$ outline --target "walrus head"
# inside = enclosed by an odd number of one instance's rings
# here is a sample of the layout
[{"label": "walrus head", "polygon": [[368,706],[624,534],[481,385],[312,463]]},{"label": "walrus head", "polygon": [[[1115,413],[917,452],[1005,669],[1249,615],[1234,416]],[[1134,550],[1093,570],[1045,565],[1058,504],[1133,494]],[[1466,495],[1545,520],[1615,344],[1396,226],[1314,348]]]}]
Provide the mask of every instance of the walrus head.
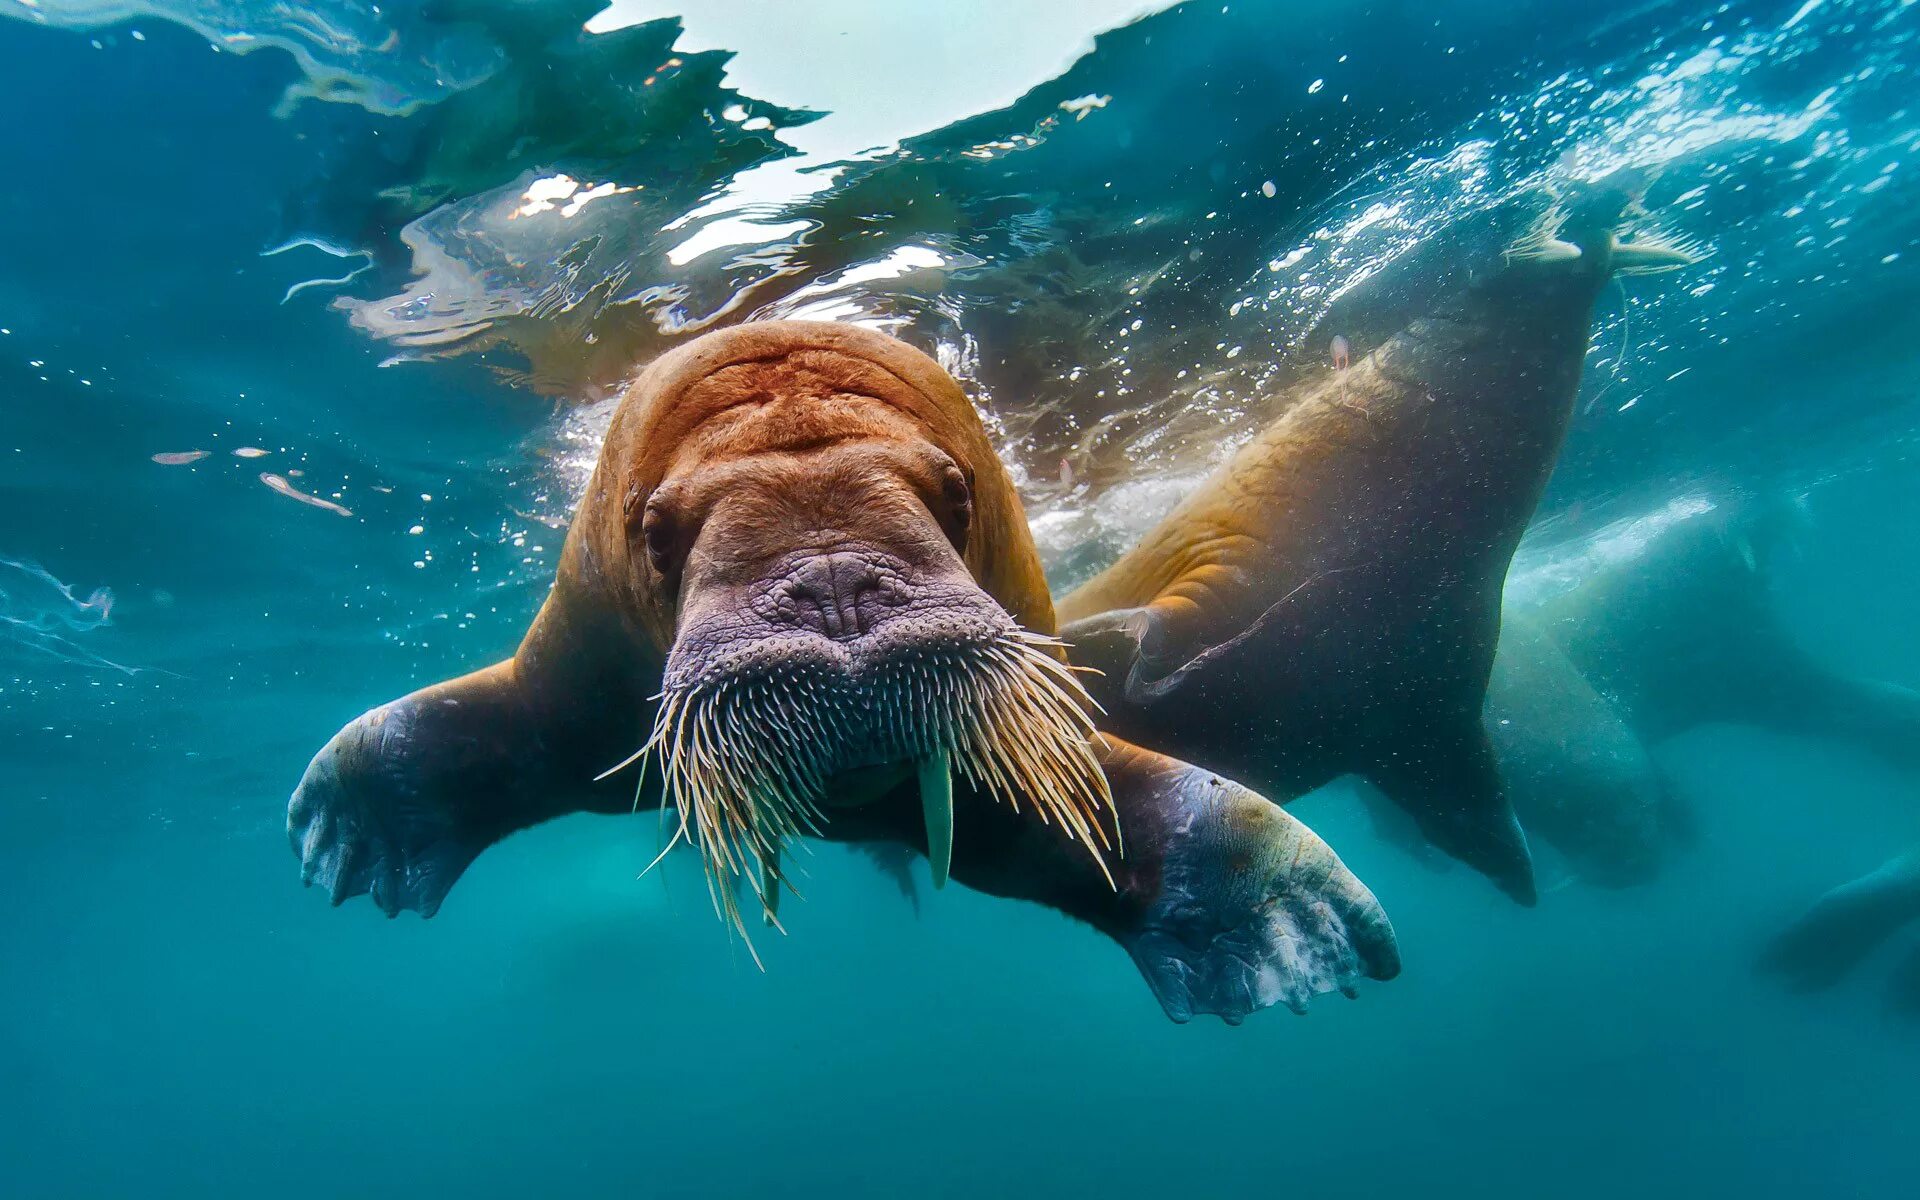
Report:
[{"label": "walrus head", "polygon": [[819,830],[833,808],[919,794],[936,883],[943,882],[951,852],[955,776],[966,794],[1034,808],[1096,856],[1113,845],[1111,799],[1097,756],[1091,703],[1050,637],[1053,613],[1017,498],[968,398],[934,361],[891,338],[847,326],[783,322],[745,325],[660,360],[637,380],[616,418],[593,487],[622,487],[621,527],[598,540],[633,592],[634,608],[666,656],[658,705],[636,759],[656,765],[683,832],[702,852],[722,914],[739,924],[732,879],[745,879],[771,918],[787,839]]}]

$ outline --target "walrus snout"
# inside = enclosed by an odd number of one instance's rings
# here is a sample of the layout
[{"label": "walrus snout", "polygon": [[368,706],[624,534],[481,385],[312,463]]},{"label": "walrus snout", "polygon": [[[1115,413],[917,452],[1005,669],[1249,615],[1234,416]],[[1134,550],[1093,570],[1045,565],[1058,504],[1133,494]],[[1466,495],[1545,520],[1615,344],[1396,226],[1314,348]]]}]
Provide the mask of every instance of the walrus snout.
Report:
[{"label": "walrus snout", "polygon": [[764,578],[731,594],[706,597],[683,616],[671,648],[665,678],[670,689],[803,675],[875,687],[916,663],[955,662],[974,650],[1010,636],[1018,627],[1010,615],[961,571],[926,571],[881,550],[862,548],[792,556],[767,567]]},{"label": "walrus snout", "polygon": [[772,620],[837,640],[859,637],[909,601],[912,595],[898,560],[874,552],[844,551],[808,556],[783,577],[774,581],[762,598]]},{"label": "walrus snout", "polygon": [[[775,560],[746,582],[704,580],[682,612],[668,658],[652,733],[636,757],[657,754],[666,800],[683,811],[683,830],[700,848],[715,876],[745,875],[772,921],[783,845],[794,836],[820,833],[832,813],[880,802],[918,799],[935,886],[947,878],[952,852],[956,782],[963,797],[1029,803],[1087,848],[1105,873],[1101,854],[1114,846],[1111,791],[1099,765],[1092,704],[1050,638],[1027,631],[964,571],[860,549],[836,549]],[[724,914],[737,924],[740,918],[730,890],[715,890]]]}]

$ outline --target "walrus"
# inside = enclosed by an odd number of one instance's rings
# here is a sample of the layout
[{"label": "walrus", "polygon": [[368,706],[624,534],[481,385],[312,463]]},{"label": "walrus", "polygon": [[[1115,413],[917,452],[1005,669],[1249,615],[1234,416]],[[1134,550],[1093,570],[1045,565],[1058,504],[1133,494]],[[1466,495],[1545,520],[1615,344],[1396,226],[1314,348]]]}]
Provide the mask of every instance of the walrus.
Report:
[{"label": "walrus", "polygon": [[365,892],[390,915],[409,909],[430,917],[477,854],[515,831],[570,812],[626,813],[670,804],[706,865],[716,907],[745,934],[741,890],[776,924],[783,849],[797,836],[904,845],[929,856],[934,878],[1054,907],[1122,943],[1173,1020],[1211,1012],[1232,1023],[1277,1002],[1302,1012],[1313,995],[1395,975],[1400,959],[1390,923],[1371,893],[1310,830],[1240,783],[1095,729],[1094,710],[1054,639],[1054,610],[1017,494],[965,392],[930,357],[886,335],[838,324],[764,321],[707,334],[655,360],[627,387],[566,538],[553,587],[512,658],[382,705],[346,725],[314,758],[288,804],[288,832],[308,883],[326,888],[335,903]]},{"label": "walrus", "polygon": [[1892,682],[1855,676],[1832,669],[1800,646],[1780,620],[1771,596],[1771,567],[1791,546],[1808,516],[1794,498],[1729,495],[1695,497],[1647,524],[1629,553],[1595,571],[1581,584],[1530,606],[1530,619],[1547,629],[1574,666],[1596,687],[1614,699],[1626,721],[1643,737],[1655,743],[1709,722],[1730,722],[1850,742],[1899,770],[1920,772],[1920,691]]},{"label": "walrus", "polygon": [[1481,716],[1498,634],[1503,580],[1518,541],[1538,503],[1570,422],[1597,295],[1615,274],[1681,268],[1695,255],[1665,241],[1623,238],[1622,225],[1638,213],[1641,182],[1621,176],[1566,190],[1494,270],[1449,296],[1346,369],[1301,383],[1275,403],[1280,415],[1117,562],[1064,598],[1058,608],[1074,662],[1100,670],[1089,685],[1115,732],[1236,778],[1284,802],[1346,774],[1359,775],[1411,815],[1430,842],[1485,874],[1516,901],[1531,905],[1537,898],[1527,841],[1507,799]]},{"label": "walrus", "polygon": [[[1920,692],[1893,682],[1855,676],[1833,669],[1800,646],[1780,619],[1769,590],[1774,563],[1791,548],[1806,515],[1799,500],[1720,489],[1683,495],[1604,531],[1566,580],[1518,578],[1511,587],[1485,716],[1523,826],[1552,842],[1584,880],[1604,884],[1640,883],[1656,874],[1664,858],[1690,835],[1690,820],[1657,768],[1649,748],[1703,724],[1725,722],[1850,743],[1899,771],[1920,772]],[[1540,574],[1568,574],[1550,564]]]}]

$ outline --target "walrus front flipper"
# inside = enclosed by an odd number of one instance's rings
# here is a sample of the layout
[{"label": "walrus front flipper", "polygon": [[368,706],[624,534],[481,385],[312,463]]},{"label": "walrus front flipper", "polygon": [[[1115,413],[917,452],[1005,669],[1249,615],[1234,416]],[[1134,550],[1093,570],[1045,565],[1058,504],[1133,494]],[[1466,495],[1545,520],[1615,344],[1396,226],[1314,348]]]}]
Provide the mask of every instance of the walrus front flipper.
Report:
[{"label": "walrus front flipper", "polygon": [[1531,906],[1538,900],[1528,843],[1504,789],[1492,747],[1477,720],[1456,732],[1426,731],[1392,743],[1390,754],[1365,773],[1366,778],[1411,815],[1437,847],[1483,873],[1515,901]]},{"label": "walrus front flipper", "polygon": [[[1649,607],[1643,626],[1670,643],[1644,647],[1657,661],[1639,664],[1613,653],[1625,671],[1650,683],[1633,689],[1670,733],[1689,723],[1720,720],[1745,722],[1787,733],[1849,741],[1899,770],[1920,771],[1920,693],[1899,684],[1840,673],[1801,646],[1776,606],[1771,585],[1774,564],[1795,551],[1806,536],[1810,520],[1803,498],[1776,495],[1725,502],[1726,513],[1715,510],[1671,527],[1647,553],[1646,579],[1631,596]],[[1643,648],[1627,645],[1627,655]]]},{"label": "walrus front flipper", "polygon": [[1169,1017],[1179,1023],[1210,1012],[1235,1025],[1257,1010],[1279,1004],[1301,1014],[1315,995],[1336,991],[1352,996],[1361,978],[1390,979],[1399,972],[1399,954],[1391,925],[1376,899],[1320,838],[1268,799],[1210,772],[1109,737],[1101,762],[1111,787],[1125,853],[1107,860],[1112,880],[1053,827],[999,805],[966,804],[958,814],[968,824],[956,834],[955,878],[978,891],[1041,902],[1087,922],[1111,936],[1127,950]]},{"label": "walrus front flipper", "polygon": [[[1537,900],[1531,857],[1523,831],[1509,801],[1488,737],[1477,716],[1470,721],[1448,721],[1436,716],[1437,727],[1385,739],[1385,755],[1361,775],[1411,815],[1434,846],[1482,872],[1519,903],[1531,905]],[[1168,663],[1164,652],[1170,620],[1162,603],[1095,614],[1062,627],[1073,663],[1101,673],[1089,681],[1089,692],[1112,712],[1130,716],[1129,731],[1152,732],[1153,716],[1175,702],[1194,709],[1230,694],[1222,681],[1246,677],[1246,645],[1261,636],[1272,609],[1246,630],[1179,663]],[[1232,729],[1233,715],[1223,711],[1219,728]]]},{"label": "walrus front flipper", "polygon": [[512,663],[503,663],[411,694],[362,715],[335,735],[313,759],[289,802],[287,828],[294,852],[301,858],[303,881],[326,889],[334,905],[365,893],[390,917],[407,908],[432,917],[457,879],[484,848],[513,832],[575,808],[548,769],[545,740],[514,682]]},{"label": "walrus front flipper", "polygon": [[1920,848],[1893,859],[1867,875],[1830,890],[1768,945],[1759,962],[1762,969],[1780,976],[1798,990],[1819,990],[1835,984],[1902,927],[1920,919]]},{"label": "walrus front flipper", "polygon": [[[1136,926],[1120,938],[1169,1017],[1179,1023],[1209,1012],[1236,1026],[1252,1012],[1278,1003],[1301,1015],[1314,995],[1337,990],[1352,998],[1360,978],[1390,979],[1399,972],[1399,955],[1390,922],[1372,894],[1313,831],[1259,794],[1198,768],[1181,765],[1158,775],[1144,793],[1159,831],[1177,834],[1157,845],[1156,886]],[[1148,837],[1144,831],[1128,830],[1130,850]]]}]

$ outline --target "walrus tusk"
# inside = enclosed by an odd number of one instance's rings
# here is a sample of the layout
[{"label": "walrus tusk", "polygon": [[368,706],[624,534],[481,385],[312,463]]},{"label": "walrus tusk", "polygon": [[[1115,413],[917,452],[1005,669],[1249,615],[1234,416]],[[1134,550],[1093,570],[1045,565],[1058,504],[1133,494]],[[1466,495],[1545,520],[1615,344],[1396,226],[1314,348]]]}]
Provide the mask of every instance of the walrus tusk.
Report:
[{"label": "walrus tusk", "polygon": [[1696,248],[1658,237],[1646,237],[1630,241],[1622,241],[1616,237],[1611,248],[1611,261],[1615,273],[1644,274],[1673,270],[1694,264],[1704,255]]},{"label": "walrus tusk", "polygon": [[949,750],[941,749],[922,757],[917,762],[917,780],[923,808],[933,885],[937,889],[943,888],[949,878],[953,840],[953,793]]}]

